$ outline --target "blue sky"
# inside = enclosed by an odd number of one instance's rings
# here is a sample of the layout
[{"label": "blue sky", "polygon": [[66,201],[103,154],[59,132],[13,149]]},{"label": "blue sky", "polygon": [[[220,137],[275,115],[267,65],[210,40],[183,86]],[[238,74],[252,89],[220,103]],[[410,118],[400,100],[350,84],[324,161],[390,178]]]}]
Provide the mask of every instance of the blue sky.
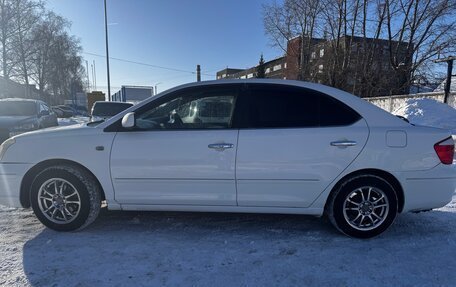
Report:
[{"label": "blue sky", "polygon": [[[192,1],[180,0],[107,0],[110,57],[118,58],[187,71],[195,71],[197,63],[201,65],[203,74],[202,80],[210,80],[215,78],[215,72],[226,67],[245,68],[257,65],[261,52],[267,60],[283,55],[281,51],[270,47],[269,42],[264,33],[262,18],[262,4],[271,0],[196,0]],[[105,55],[104,12],[103,0],[47,0],[47,8],[66,18],[72,23],[71,33],[80,39],[84,52],[83,56],[89,63],[89,75],[91,70],[90,65],[95,59],[98,90],[107,91],[106,63],[104,58],[86,54],[90,53]],[[123,85],[154,85],[159,82],[158,90],[162,91],[180,84],[195,81],[196,75],[189,73],[173,71],[110,60],[111,93],[115,92]]]}]

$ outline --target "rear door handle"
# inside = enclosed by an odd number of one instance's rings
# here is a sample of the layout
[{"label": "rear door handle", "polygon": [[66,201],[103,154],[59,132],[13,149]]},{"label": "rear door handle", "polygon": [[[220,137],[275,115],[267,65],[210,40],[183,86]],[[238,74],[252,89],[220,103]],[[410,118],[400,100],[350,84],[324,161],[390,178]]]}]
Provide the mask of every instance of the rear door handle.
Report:
[{"label": "rear door handle", "polygon": [[343,140],[339,141],[334,141],[330,143],[332,147],[333,146],[342,147],[354,146],[358,143],[356,141],[346,140]]},{"label": "rear door handle", "polygon": [[228,143],[213,143],[215,144],[210,144],[209,143],[208,148],[217,150],[218,151],[224,151],[226,149],[235,147],[234,146],[234,144]]}]

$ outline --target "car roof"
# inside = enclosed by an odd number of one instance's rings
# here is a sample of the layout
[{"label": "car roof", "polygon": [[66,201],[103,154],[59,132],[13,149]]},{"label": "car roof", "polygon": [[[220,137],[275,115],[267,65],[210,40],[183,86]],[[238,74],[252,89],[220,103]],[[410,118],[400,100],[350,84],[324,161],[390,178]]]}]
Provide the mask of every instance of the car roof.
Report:
[{"label": "car roof", "polygon": [[40,100],[31,99],[17,98],[3,98],[5,99],[0,99],[0,101],[18,102],[29,102],[42,103],[42,101]]}]

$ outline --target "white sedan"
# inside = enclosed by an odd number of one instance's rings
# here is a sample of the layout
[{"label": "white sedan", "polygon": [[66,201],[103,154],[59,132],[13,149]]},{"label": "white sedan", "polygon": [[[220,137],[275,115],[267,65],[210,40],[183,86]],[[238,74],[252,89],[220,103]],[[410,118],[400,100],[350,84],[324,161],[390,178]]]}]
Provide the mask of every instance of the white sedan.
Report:
[{"label": "white sedan", "polygon": [[0,204],[16,207],[32,207],[39,220],[50,229],[68,231],[84,228],[96,219],[103,201],[110,210],[128,210],[278,213],[326,215],[338,230],[352,237],[367,238],[380,234],[392,224],[398,213],[427,210],[443,206],[450,201],[456,186],[456,170],[453,164],[454,142],[448,131],[434,128],[414,126],[348,93],[321,85],[302,82],[275,80],[233,80],[194,83],[175,88],[148,99],[105,121],[27,133],[9,139],[2,144],[0,150]]}]

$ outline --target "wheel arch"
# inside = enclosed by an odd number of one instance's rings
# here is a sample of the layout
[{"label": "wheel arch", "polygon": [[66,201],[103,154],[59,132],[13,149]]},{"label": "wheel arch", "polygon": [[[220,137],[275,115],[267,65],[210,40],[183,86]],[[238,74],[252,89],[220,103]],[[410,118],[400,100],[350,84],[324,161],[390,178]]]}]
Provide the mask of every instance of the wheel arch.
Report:
[{"label": "wheel arch", "polygon": [[76,167],[83,170],[92,176],[96,182],[101,191],[101,199],[104,200],[106,199],[104,191],[102,186],[97,177],[87,168],[81,164],[77,162],[71,160],[63,159],[49,159],[36,164],[27,171],[23,178],[21,182],[20,191],[20,201],[21,205],[25,208],[29,208],[31,206],[30,199],[30,189],[33,181],[36,176],[43,170],[48,167],[59,165],[66,165]]},{"label": "wheel arch", "polygon": [[[350,173],[341,178],[333,187],[327,198],[330,199],[333,194],[341,187],[341,185],[349,179],[361,175],[372,175],[377,176],[387,181],[393,188],[396,194],[398,202],[398,212],[401,213],[403,209],[405,201],[404,191],[398,179],[392,174],[386,171],[379,169],[362,169]],[[327,210],[328,201],[327,199],[325,206],[325,210]]]}]

